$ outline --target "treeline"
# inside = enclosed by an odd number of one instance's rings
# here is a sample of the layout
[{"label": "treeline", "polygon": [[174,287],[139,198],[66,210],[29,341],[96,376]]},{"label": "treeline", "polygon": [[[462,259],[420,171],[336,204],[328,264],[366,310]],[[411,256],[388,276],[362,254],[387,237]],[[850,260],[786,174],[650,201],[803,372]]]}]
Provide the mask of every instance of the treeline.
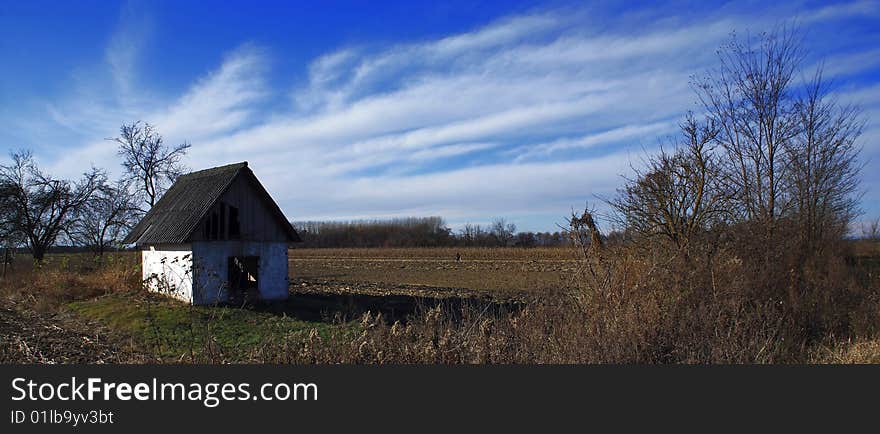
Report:
[{"label": "treeline", "polygon": [[467,224],[459,231],[452,230],[441,216],[411,217],[378,220],[334,221],[314,221],[292,222],[303,241],[296,247],[313,248],[370,247],[449,247],[453,246],[486,247],[516,246],[521,247],[553,246],[566,244],[567,240],[566,234],[559,232],[516,232],[516,225],[502,218],[495,219],[491,225]]}]

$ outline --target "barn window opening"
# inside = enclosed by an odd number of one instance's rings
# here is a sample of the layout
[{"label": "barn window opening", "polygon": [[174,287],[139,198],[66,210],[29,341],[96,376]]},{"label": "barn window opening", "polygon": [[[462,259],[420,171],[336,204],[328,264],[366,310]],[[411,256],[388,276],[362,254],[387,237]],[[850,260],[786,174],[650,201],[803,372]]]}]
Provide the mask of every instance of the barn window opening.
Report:
[{"label": "barn window opening", "polygon": [[229,274],[228,278],[230,291],[233,293],[249,292],[258,290],[259,262],[259,256],[233,256],[228,258],[228,262]]},{"label": "barn window opening", "polygon": [[233,206],[229,206],[229,223],[228,232],[230,238],[238,238],[240,235],[240,231],[239,212],[238,208]]}]

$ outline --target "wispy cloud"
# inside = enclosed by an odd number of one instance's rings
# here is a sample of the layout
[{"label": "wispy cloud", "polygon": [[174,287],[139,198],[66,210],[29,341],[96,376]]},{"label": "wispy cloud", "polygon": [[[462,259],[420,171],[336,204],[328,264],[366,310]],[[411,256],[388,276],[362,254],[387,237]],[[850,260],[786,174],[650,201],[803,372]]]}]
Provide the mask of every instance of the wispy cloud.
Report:
[{"label": "wispy cloud", "polygon": [[880,14],[880,4],[875,0],[861,0],[852,2],[831,4],[815,10],[811,10],[798,16],[801,22],[808,23],[819,21],[838,19],[856,15],[866,15],[870,16]]},{"label": "wispy cloud", "polygon": [[[52,162],[60,172],[90,161],[107,166],[116,166],[113,144],[101,139],[115,134],[120,123],[140,119],[155,123],[170,142],[190,141],[193,145],[188,163],[195,168],[247,159],[291,218],[347,218],[438,213],[459,221],[485,219],[487,215],[560,215],[598,194],[611,193],[645,146],[655,144],[658,137],[676,132],[678,119],[695,104],[688,78],[714,63],[714,50],[733,29],[762,30],[788,17],[727,14],[723,17],[690,21],[647,16],[618,30],[614,25],[595,26],[582,15],[549,11],[505,18],[471,31],[428,40],[383,46],[368,43],[331,49],[302,68],[305,81],[291,90],[269,80],[272,57],[285,54],[246,44],[230,51],[211,72],[197,78],[181,96],[157,97],[136,74],[142,39],[118,32],[107,47],[106,66],[115,98],[99,98],[101,86],[91,81],[62,102],[46,105],[51,121],[83,135],[79,147]],[[875,13],[875,2],[858,2],[803,12],[802,23],[817,23],[855,14]],[[838,76],[872,66],[876,50],[854,50],[826,69]],[[864,95],[864,88],[848,89],[854,95]]]},{"label": "wispy cloud", "polygon": [[105,60],[108,65],[113,82],[114,94],[121,99],[123,105],[131,104],[130,99],[135,97],[138,77],[137,72],[142,51],[153,30],[153,22],[150,13],[143,8],[144,5],[139,5],[129,1],[122,7],[120,19],[105,51]]},{"label": "wispy cloud", "polygon": [[641,125],[626,125],[598,133],[572,138],[563,138],[554,140],[550,142],[527,145],[513,150],[517,155],[514,161],[518,162],[541,157],[548,157],[557,152],[575,149],[583,149],[595,147],[602,144],[617,143],[627,140],[636,140],[640,138],[656,136],[662,133],[667,133],[675,129],[675,122],[664,121]]},{"label": "wispy cloud", "polygon": [[255,46],[245,45],[228,54],[219,69],[200,79],[189,91],[168,107],[153,114],[147,115],[147,120],[157,125],[163,133],[173,137],[185,137],[193,141],[207,139],[239,128],[245,125],[259,109],[259,104],[269,93],[264,80],[264,76],[267,69],[267,58],[263,50]]}]

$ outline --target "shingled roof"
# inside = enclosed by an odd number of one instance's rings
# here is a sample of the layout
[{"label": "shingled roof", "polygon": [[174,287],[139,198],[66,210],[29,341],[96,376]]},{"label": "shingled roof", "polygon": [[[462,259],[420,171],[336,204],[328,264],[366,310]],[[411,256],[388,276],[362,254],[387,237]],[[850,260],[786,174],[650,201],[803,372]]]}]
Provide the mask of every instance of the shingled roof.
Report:
[{"label": "shingled roof", "polygon": [[126,244],[178,244],[186,242],[204,216],[223,195],[238,176],[247,176],[252,181],[256,191],[262,196],[270,210],[274,214],[284,229],[290,242],[299,242],[300,238],[275,202],[258,181],[246,162],[242,162],[194,172],[181,176],[139,222],[122,242]]}]

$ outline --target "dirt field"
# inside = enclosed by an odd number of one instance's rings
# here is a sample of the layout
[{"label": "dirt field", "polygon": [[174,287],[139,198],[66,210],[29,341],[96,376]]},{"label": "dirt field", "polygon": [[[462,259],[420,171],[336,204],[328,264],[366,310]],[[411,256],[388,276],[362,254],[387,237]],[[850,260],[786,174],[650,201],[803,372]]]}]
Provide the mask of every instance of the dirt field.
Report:
[{"label": "dirt field", "polygon": [[[326,286],[362,286],[385,287],[389,285],[418,286],[487,292],[503,297],[524,293],[539,293],[558,290],[569,285],[574,268],[573,251],[568,248],[525,249],[515,248],[441,248],[377,249],[292,249],[289,253],[291,281],[295,287],[319,284]],[[461,261],[456,261],[456,253],[461,254]],[[357,288],[348,288],[358,292]]]}]

